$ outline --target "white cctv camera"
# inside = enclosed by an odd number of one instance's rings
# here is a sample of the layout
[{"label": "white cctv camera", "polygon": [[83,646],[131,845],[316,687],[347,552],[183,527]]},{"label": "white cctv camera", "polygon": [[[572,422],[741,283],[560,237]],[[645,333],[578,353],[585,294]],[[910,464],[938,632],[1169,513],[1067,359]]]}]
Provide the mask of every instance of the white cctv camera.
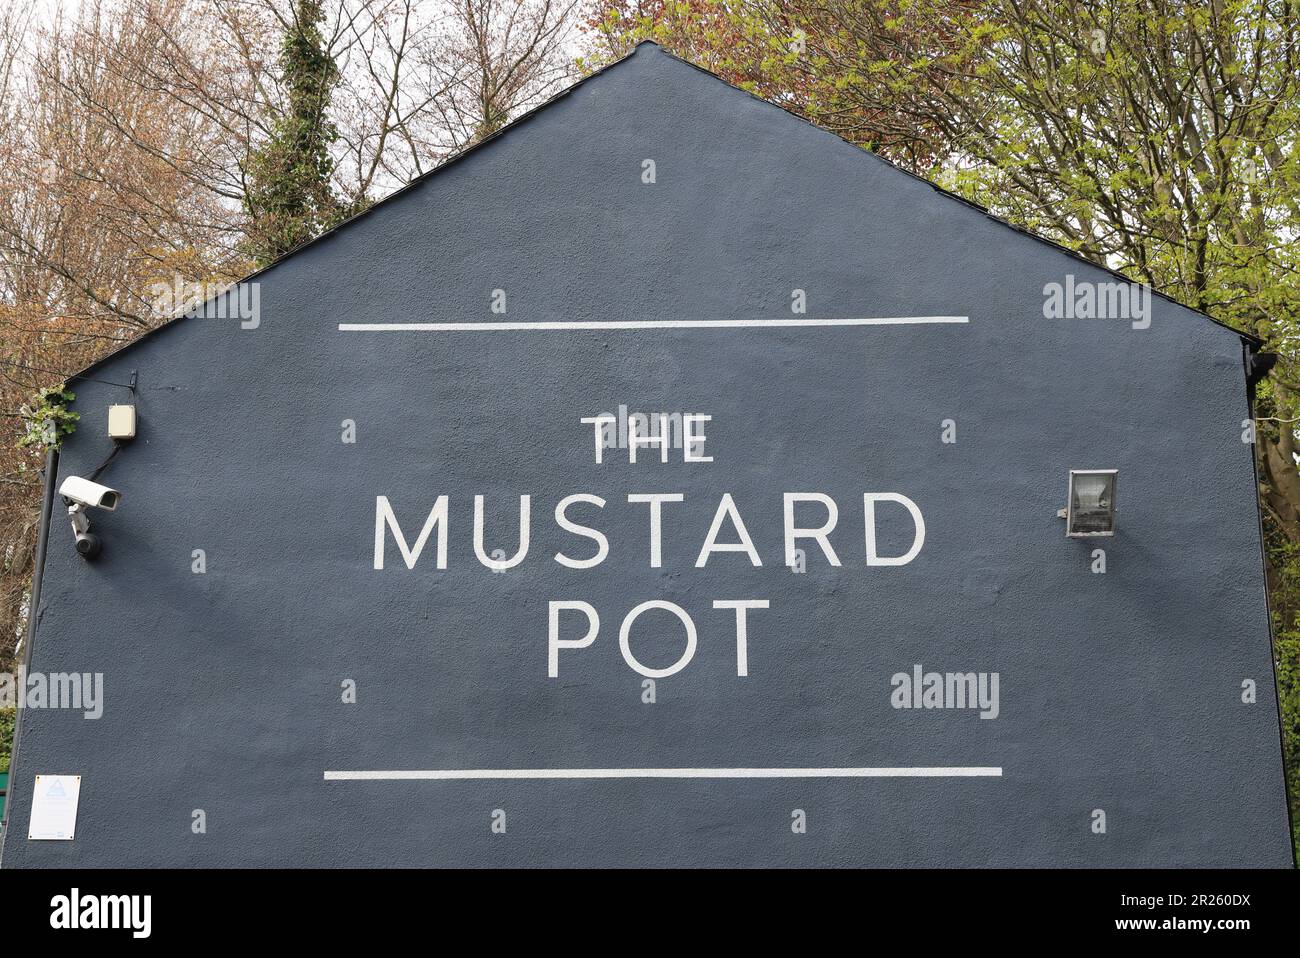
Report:
[{"label": "white cctv camera", "polygon": [[90,532],[90,524],[85,511],[90,507],[100,508],[109,511],[115,510],[121,499],[121,493],[114,489],[77,476],[69,476],[60,484],[59,493],[68,503],[68,515],[74,532],[77,553],[87,560],[95,558],[103,548],[100,537]]},{"label": "white cctv camera", "polygon": [[122,494],[117,490],[77,476],[69,476],[60,484],[59,495],[72,502],[87,507],[95,507],[110,511],[116,510]]}]

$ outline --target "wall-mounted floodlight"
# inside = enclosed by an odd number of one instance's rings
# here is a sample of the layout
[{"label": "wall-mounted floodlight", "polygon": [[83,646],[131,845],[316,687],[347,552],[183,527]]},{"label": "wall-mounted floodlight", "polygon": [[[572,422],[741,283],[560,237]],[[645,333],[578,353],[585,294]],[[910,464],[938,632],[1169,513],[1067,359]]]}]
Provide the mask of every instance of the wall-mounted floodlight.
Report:
[{"label": "wall-mounted floodlight", "polygon": [[1070,470],[1069,475],[1068,504],[1066,508],[1059,511],[1058,516],[1067,520],[1067,537],[1114,536],[1116,522],[1116,492],[1117,470]]}]

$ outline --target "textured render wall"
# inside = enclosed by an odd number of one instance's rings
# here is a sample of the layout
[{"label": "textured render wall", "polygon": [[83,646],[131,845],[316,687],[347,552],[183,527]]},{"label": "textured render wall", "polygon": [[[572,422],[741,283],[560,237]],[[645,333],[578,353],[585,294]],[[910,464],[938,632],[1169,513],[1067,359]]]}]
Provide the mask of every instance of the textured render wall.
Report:
[{"label": "textured render wall", "polygon": [[[1110,277],[991,220],[823,133],[645,45],[633,56],[460,162],[262,276],[260,329],[220,320],[182,321],[107,364],[96,375],[121,382],[138,369],[141,435],[103,478],[126,494],[121,509],[94,519],[107,544],[99,563],[82,563],[60,516],[52,530],[32,669],[105,673],[105,716],[29,711],[23,721],[4,866],[130,865],[1289,865],[1290,860],[1250,451],[1238,438],[1247,403],[1237,336],[1161,299],[1146,331],[1119,320],[1044,320],[1043,284]],[[1001,766],[1001,778],[688,781],[323,781],[326,768]],[[965,326],[499,333],[346,333],[338,322],[501,321],[487,309],[494,288],[507,290],[510,321],[788,318],[791,289],[807,289],[810,317],[969,315]],[[708,464],[594,461],[588,416],[618,408],[708,413]],[[649,598],[680,603],[698,626],[698,653],[648,704],[616,641],[622,615]],[[998,672],[1001,712],[892,709],[890,676],[920,663],[928,670]],[[923,552],[903,568],[865,566],[862,493],[902,492],[925,513]],[[1059,519],[1069,467],[1119,468],[1120,533],[1111,541],[1067,541]],[[840,504],[836,569],[811,550],[805,575],[783,567],[782,492],[826,492]],[[449,569],[435,570],[433,542],[409,571],[389,539],[386,569],[372,569],[376,495],[386,495],[411,539],[442,492],[450,496]],[[25,840],[35,773],[83,775],[77,839],[70,843]],[[547,678],[547,603],[554,599],[590,601],[603,621],[591,648],[561,653],[559,678]],[[471,547],[473,494],[489,501],[488,546],[514,552],[518,494],[533,496],[532,549],[522,566],[498,575],[480,566]],[[120,390],[80,382],[81,429],[65,449],[60,471],[84,475],[108,450],[100,423]],[[701,570],[693,563],[724,491],[733,494],[764,563],[719,553]],[[555,501],[581,491],[608,501],[570,514],[608,534],[611,554],[597,569],[566,570],[551,555],[590,556],[592,544],[555,528]],[[684,639],[671,617],[652,612],[634,630],[635,653],[657,668],[676,660]],[[649,568],[647,508],[625,503],[632,492],[683,492],[685,502],[665,507],[664,566]],[[737,677],[733,614],[710,604],[735,597],[770,601],[749,619],[749,676]],[[881,552],[905,548],[909,529],[881,507]],[[1090,574],[1090,551],[1106,548],[1107,574]],[[340,702],[340,682],[357,681],[358,704]],[[206,550],[207,574],[191,574],[191,550]],[[357,421],[357,443],[340,442],[341,420]],[[1258,703],[1240,702],[1245,678],[1258,682]],[[1106,835],[1090,831],[1092,809],[1106,811]],[[206,811],[207,834],[191,833],[192,810]],[[807,834],[791,832],[794,808],[807,812]],[[946,418],[957,421],[957,443],[939,441]],[[506,811],[506,834],[490,831],[493,809]],[[656,160],[656,184],[640,180],[645,158]]]}]

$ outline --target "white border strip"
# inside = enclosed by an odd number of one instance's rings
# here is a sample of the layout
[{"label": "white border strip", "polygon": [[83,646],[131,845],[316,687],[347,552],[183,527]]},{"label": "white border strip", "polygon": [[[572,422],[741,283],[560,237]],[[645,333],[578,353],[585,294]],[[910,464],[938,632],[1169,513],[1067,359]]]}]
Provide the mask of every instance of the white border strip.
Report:
[{"label": "white border strip", "polygon": [[515,769],[469,769],[324,771],[324,781],[461,780],[547,780],[570,779],[713,779],[912,778],[1002,777],[1002,767],[835,767],[829,768],[599,768]]},{"label": "white border strip", "polygon": [[339,323],[338,330],[350,332],[460,332],[481,331],[494,332],[513,331],[687,329],[746,328],[843,327],[905,325],[965,324],[969,322],[969,316],[916,316],[832,319],[683,320],[621,321],[501,322],[365,323]]}]

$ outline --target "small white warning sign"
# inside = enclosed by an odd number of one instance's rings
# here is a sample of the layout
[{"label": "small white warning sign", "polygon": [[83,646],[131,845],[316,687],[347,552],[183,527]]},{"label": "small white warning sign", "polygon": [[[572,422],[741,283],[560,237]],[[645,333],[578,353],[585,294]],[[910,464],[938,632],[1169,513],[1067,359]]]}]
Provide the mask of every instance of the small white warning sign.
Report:
[{"label": "small white warning sign", "polygon": [[29,840],[73,840],[75,832],[81,777],[77,775],[36,775],[35,780],[29,827]]}]

